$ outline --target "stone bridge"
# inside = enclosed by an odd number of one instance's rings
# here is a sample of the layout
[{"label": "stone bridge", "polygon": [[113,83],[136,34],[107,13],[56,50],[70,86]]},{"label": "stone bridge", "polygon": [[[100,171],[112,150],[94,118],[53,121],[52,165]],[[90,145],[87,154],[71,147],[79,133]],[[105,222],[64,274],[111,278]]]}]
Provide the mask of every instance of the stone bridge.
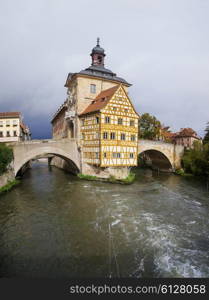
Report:
[{"label": "stone bridge", "polygon": [[69,139],[55,140],[49,139],[51,140],[34,140],[22,142],[13,143],[12,145],[14,156],[14,171],[16,176],[23,166],[28,162],[33,159],[38,159],[36,158],[44,157],[57,156],[66,160],[75,169],[80,170],[80,151],[79,153],[76,139]]},{"label": "stone bridge", "polygon": [[[14,171],[16,176],[23,166],[27,164],[30,160],[39,158],[46,157],[50,158],[55,156],[64,159],[69,165],[73,169],[77,172],[82,171],[81,159],[80,154],[79,148],[76,139],[66,139],[56,140],[51,139],[47,140],[34,140],[22,142],[17,142],[12,144],[14,156]],[[140,140],[138,143],[138,153],[139,155],[143,153],[149,156],[151,160],[156,162],[163,161],[167,162],[167,169],[174,170],[181,166],[181,158],[185,149],[181,146],[179,146],[172,144],[158,141]]]},{"label": "stone bridge", "polygon": [[180,145],[175,145],[171,143],[162,142],[162,141],[143,140],[139,140],[138,145],[138,153],[139,155],[143,153],[148,155],[152,160],[160,161],[161,160],[162,162],[162,158],[165,158],[165,164],[167,160],[167,166],[171,165],[170,166],[171,171],[173,171],[181,167],[181,159],[183,155],[184,151],[184,147]]}]

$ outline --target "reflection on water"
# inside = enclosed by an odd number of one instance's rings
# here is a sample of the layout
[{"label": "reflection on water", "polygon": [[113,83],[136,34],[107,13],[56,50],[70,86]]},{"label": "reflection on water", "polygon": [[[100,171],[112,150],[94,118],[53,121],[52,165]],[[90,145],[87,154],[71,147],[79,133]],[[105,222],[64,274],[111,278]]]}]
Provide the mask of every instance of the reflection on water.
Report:
[{"label": "reflection on water", "polygon": [[150,170],[137,170],[137,179],[135,183],[127,186],[97,182],[83,181],[56,168],[50,168],[44,163],[39,163],[25,174],[21,184],[8,193],[0,197],[0,277],[131,277],[209,277],[209,235],[208,231],[209,223],[209,195],[203,183],[193,180],[166,174],[158,176]]}]

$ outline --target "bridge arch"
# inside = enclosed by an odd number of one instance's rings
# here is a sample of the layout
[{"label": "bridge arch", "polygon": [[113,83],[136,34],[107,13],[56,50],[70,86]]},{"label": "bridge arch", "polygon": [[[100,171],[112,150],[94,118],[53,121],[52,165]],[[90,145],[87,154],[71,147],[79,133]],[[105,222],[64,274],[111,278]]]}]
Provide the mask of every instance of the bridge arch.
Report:
[{"label": "bridge arch", "polygon": [[15,177],[18,173],[25,164],[31,160],[34,159],[51,155],[59,157],[63,159],[69,163],[74,169],[75,173],[78,173],[80,170],[80,164],[79,153],[76,142],[72,141],[52,141],[50,142],[46,141],[34,142],[30,142],[20,143],[13,146],[14,160],[14,167]]},{"label": "bridge arch", "polygon": [[144,140],[139,140],[138,145],[138,155],[144,153],[148,155],[156,162],[164,162],[162,167],[168,170],[173,171],[177,168],[180,167],[180,162],[183,151],[182,147],[178,149],[176,147],[174,144],[160,141]]},{"label": "bridge arch", "polygon": [[167,155],[161,151],[154,149],[146,149],[148,150],[141,151],[138,155],[138,157],[142,159],[146,164],[151,166],[154,169],[158,169],[162,171],[168,172],[172,172],[173,171],[173,167],[172,163]]}]

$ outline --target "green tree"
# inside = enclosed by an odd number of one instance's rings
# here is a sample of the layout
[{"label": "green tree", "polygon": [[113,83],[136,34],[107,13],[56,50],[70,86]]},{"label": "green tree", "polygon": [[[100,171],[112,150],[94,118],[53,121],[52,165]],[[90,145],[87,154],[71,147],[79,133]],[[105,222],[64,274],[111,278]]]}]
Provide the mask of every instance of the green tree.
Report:
[{"label": "green tree", "polygon": [[13,153],[12,149],[7,146],[3,143],[0,143],[0,174],[4,173],[6,171],[8,164],[12,161],[13,157]]},{"label": "green tree", "polygon": [[153,116],[148,113],[145,113],[141,115],[139,122],[139,138],[153,140],[159,139],[160,134],[161,124],[159,120],[154,116]]},{"label": "green tree", "polygon": [[189,173],[199,176],[209,176],[209,144],[202,145],[200,142],[196,141],[195,143],[194,141],[194,148],[189,150],[186,150],[182,159],[183,166],[186,172]]},{"label": "green tree", "polygon": [[205,130],[206,133],[203,140],[204,144],[207,143],[209,143],[209,123],[208,121],[207,126]]}]

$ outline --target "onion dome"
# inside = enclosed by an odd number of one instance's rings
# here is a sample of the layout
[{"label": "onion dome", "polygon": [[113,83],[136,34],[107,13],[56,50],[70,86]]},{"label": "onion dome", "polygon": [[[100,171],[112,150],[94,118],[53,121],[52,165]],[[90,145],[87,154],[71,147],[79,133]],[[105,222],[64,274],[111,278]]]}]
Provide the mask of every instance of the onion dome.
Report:
[{"label": "onion dome", "polygon": [[92,50],[91,56],[94,54],[101,54],[105,56],[104,51],[104,49],[100,47],[100,43],[99,45],[100,40],[101,39],[97,38],[97,44]]}]

